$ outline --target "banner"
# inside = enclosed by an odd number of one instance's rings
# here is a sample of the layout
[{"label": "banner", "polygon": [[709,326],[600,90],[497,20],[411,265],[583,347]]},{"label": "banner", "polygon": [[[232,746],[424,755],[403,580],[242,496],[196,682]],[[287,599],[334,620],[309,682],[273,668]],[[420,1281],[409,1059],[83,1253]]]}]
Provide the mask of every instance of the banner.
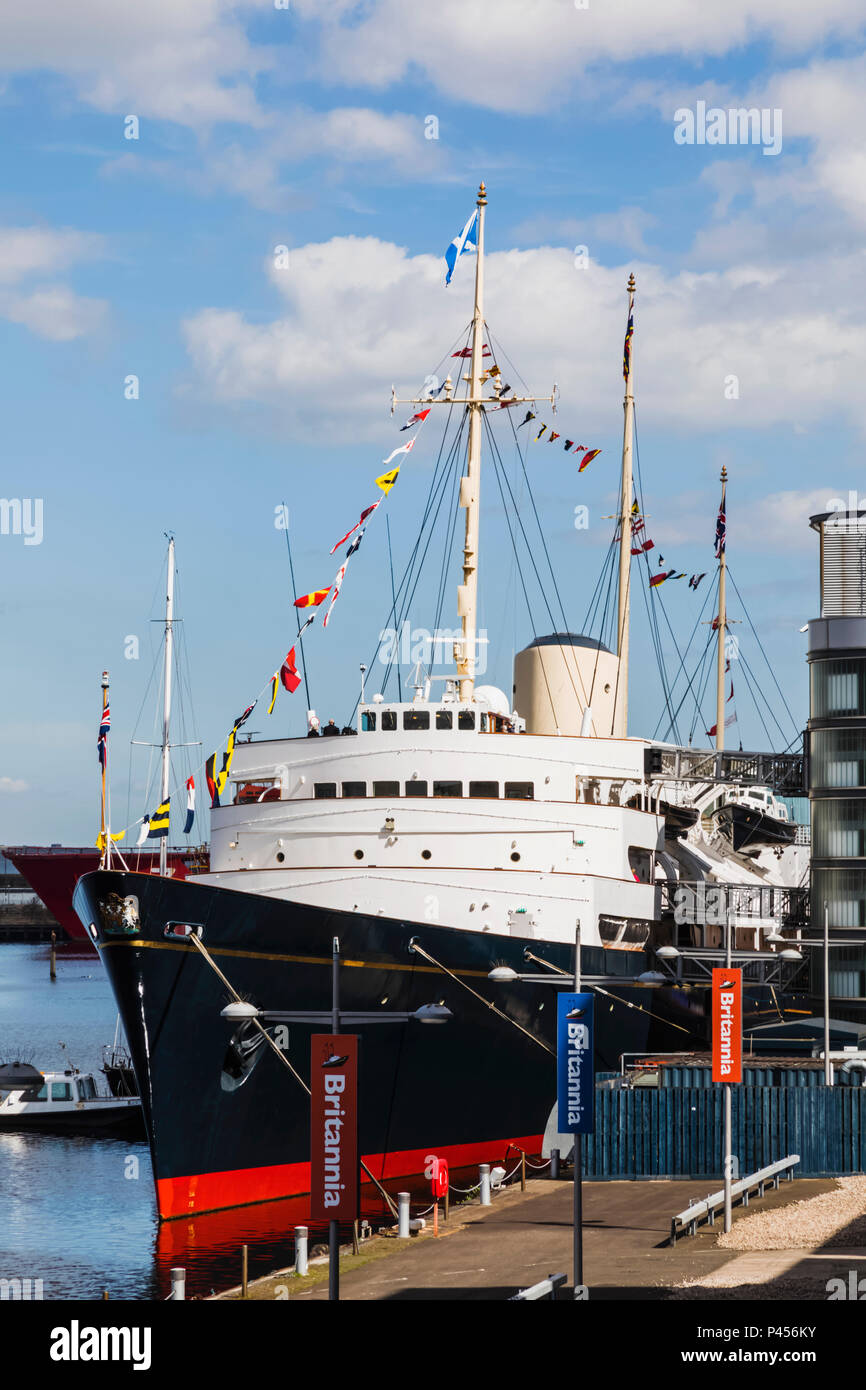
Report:
[{"label": "banner", "polygon": [[742,1082],[742,970],[738,968],[724,969],[714,968],[712,974],[712,1082]]},{"label": "banner", "polygon": [[557,1079],[558,1129],[560,1133],[587,1134],[594,1132],[594,996],[588,993],[559,993],[557,1001]]},{"label": "banner", "polygon": [[359,1194],[360,1157],[358,1144],[357,1036],[350,1034],[313,1034],[311,1038],[311,1175],[310,1218],[314,1221],[352,1222],[360,1217]]}]

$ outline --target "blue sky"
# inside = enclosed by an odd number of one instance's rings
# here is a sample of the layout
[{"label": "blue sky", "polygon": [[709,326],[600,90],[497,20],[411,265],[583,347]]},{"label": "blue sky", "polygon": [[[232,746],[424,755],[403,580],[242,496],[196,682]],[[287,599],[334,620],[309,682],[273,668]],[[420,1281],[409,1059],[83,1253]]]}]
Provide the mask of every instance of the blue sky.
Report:
[{"label": "blue sky", "polygon": [[[388,396],[412,394],[463,331],[471,313],[472,262],[465,257],[446,291],[442,253],[471,210],[480,178],[488,184],[486,311],[494,336],[533,389],[562,393],[555,429],[604,451],[583,476],[557,447],[532,446],[527,463],[570,624],[579,628],[608,543],[619,465],[626,277],[636,272],[635,383],[648,534],[677,570],[710,572],[720,466],[729,468],[729,563],[799,726],[807,715],[804,623],[817,612],[817,549],[806,518],[860,484],[863,230],[866,213],[863,16],[854,0],[833,0],[793,15],[780,0],[700,7],[684,0],[526,3],[444,0],[434,11],[389,0],[331,4],[173,0],[137,7],[46,0],[38,11],[0,14],[2,158],[0,249],[5,499],[43,499],[43,543],[0,534],[3,732],[0,736],[0,842],[92,842],[98,813],[95,744],[102,667],[112,672],[114,826],[144,813],[147,758],[139,752],[127,794],[129,738],[150,739],[154,697],[145,698],[161,602],[165,530],[175,531],[192,698],[185,737],[201,738],[203,759],[282,660],[293,632],[284,534],[274,528],[274,507],[287,499],[298,591],[330,583],[338,562],[328,550],[377,494],[372,480],[399,439]],[[391,604],[383,507],[372,521],[327,632],[314,627],[306,651],[318,714],[345,720]],[[480,618],[490,633],[490,679],[508,689],[512,652],[533,636],[515,578],[493,473],[485,473]],[[673,112],[708,105],[781,110],[782,152],[767,156],[759,145],[677,145]],[[414,540],[438,444],[431,421],[387,502],[398,572]],[[662,700],[641,600],[633,628],[632,732],[652,733]],[[660,593],[674,633],[685,640],[701,603],[682,581]],[[262,733],[300,733],[306,708],[300,693],[250,721]],[[736,666],[737,735],[748,748],[767,743]],[[408,614],[414,627],[432,626],[439,553]],[[772,683],[743,622],[743,652],[769,694]],[[498,426],[509,476],[519,467],[509,429]],[[589,529],[574,530],[574,506],[589,507]],[[128,374],[140,377],[140,399],[123,398]],[[140,660],[124,659],[127,636],[140,637]],[[457,626],[452,584],[441,622]],[[290,247],[288,269],[274,267],[277,245]],[[138,140],[125,139],[130,114],[139,120]],[[588,267],[575,265],[575,247],[588,247]],[[536,605],[535,631],[550,626]]]}]

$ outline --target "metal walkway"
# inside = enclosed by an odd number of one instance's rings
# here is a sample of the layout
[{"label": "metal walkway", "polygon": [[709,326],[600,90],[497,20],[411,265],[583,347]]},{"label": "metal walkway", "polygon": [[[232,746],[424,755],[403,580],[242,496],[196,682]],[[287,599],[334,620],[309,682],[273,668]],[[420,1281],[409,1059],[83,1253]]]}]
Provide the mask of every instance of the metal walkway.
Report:
[{"label": "metal walkway", "polygon": [[645,749],[645,774],[648,779],[678,782],[710,782],[765,785],[787,796],[806,796],[805,761],[803,754],[782,754],[728,750],[705,750],[667,745],[655,745]]}]

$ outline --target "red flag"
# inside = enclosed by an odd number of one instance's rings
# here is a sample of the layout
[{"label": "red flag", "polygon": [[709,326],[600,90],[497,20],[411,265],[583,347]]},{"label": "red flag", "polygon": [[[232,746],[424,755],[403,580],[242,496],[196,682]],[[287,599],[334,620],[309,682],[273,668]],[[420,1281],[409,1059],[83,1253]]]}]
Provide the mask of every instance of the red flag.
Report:
[{"label": "red flag", "polygon": [[593,449],[586,452],[579,466],[579,472],[582,472],[587,466],[601,451],[601,449]]},{"label": "red flag", "polygon": [[362,511],[359,521],[332,547],[330,554],[334,554],[336,550],[358,530],[371,513],[375,511],[383,499],[381,498]]},{"label": "red flag", "polygon": [[327,596],[330,591],[330,585],[326,588],[317,590],[298,598],[294,602],[294,606],[300,608],[315,607],[321,604]]},{"label": "red flag", "polygon": [[301,677],[298,675],[295,664],[295,648],[293,647],[288,653],[286,658],[280,670],[280,678],[283,685],[286,690],[292,693],[301,685]]}]

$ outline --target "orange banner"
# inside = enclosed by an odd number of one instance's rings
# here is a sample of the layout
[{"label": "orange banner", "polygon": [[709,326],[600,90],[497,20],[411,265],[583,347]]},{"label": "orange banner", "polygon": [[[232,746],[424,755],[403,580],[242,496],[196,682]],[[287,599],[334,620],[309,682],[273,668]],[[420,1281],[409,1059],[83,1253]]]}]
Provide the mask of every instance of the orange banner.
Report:
[{"label": "orange banner", "polygon": [[742,1082],[742,970],[737,968],[726,969],[714,968],[712,974],[712,1081],[717,1082]]}]

